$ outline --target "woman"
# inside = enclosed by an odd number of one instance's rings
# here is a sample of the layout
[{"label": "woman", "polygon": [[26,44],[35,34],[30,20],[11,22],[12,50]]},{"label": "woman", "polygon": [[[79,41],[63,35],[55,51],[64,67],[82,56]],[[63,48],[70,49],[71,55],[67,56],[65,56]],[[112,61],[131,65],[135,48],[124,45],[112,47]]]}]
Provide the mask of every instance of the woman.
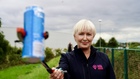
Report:
[{"label": "woman", "polygon": [[94,25],[91,21],[85,19],[81,19],[74,27],[74,33],[73,35],[75,40],[77,44],[74,48],[74,50],[72,51],[61,55],[61,58],[59,64],[59,68],[62,68],[62,70],[66,70],[67,72],[68,73],[64,73],[59,69],[54,69],[54,71],[50,76],[51,79],[116,79],[115,76],[113,69],[109,60],[106,54],[100,52],[92,46],[92,42],[94,37],[96,34],[95,26]]}]

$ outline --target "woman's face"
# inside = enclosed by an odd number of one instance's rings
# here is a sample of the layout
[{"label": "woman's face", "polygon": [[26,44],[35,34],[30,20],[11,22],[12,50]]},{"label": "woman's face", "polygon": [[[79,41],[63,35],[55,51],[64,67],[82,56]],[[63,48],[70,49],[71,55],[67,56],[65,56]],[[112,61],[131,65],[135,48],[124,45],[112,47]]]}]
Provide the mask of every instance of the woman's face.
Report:
[{"label": "woman's face", "polygon": [[90,48],[90,47],[92,43],[93,38],[94,36],[93,37],[93,32],[91,31],[84,30],[80,32],[77,32],[74,36],[76,43],[77,41],[78,48],[86,49]]}]

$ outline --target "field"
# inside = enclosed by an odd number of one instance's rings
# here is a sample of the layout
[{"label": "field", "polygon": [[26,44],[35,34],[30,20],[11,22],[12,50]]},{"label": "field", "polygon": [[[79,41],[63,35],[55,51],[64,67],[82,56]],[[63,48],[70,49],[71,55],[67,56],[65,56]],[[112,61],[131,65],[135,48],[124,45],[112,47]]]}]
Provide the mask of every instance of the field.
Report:
[{"label": "field", "polygon": [[[27,65],[16,66],[5,69],[0,71],[0,79],[49,79],[49,74],[43,66],[42,64],[25,64]],[[51,60],[47,63],[50,67],[55,67],[58,63],[60,57],[57,57]]]}]

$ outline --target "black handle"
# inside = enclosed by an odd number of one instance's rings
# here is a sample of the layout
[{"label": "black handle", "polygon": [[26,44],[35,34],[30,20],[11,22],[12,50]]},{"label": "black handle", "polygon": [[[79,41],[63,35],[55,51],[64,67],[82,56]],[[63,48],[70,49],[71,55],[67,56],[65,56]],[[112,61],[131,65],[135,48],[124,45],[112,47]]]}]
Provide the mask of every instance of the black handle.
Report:
[{"label": "black handle", "polygon": [[45,61],[42,61],[42,63],[43,65],[50,74],[53,73],[53,70],[47,65]]}]

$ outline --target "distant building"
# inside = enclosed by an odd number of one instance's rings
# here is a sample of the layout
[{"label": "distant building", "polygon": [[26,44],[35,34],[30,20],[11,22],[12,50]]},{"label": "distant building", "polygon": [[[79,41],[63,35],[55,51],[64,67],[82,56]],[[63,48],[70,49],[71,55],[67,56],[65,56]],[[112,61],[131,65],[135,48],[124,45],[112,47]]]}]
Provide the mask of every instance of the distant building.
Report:
[{"label": "distant building", "polygon": [[119,47],[117,48],[121,48],[119,49],[124,48],[130,49],[129,48],[129,47],[128,43],[119,43]]}]

